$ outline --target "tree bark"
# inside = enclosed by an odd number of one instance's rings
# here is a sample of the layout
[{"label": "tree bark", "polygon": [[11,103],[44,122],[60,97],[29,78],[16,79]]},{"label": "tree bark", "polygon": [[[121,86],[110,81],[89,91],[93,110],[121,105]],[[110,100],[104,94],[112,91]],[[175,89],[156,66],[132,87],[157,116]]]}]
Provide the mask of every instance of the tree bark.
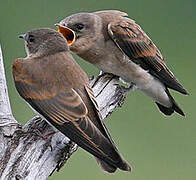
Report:
[{"label": "tree bark", "polygon": [[[77,145],[51,126],[41,118],[37,116],[30,120],[23,126],[18,123],[13,116],[10,105],[9,100],[4,69],[2,52],[0,46],[0,179],[5,180],[35,180],[33,179],[45,180],[48,176],[52,175],[55,170],[59,170],[66,162],[69,158],[77,149]],[[119,82],[118,78],[110,74],[103,74],[90,80],[91,87],[92,87],[101,112],[103,119],[112,113],[115,108],[121,106],[128,92],[132,92],[132,88],[128,90],[118,84]]]}]

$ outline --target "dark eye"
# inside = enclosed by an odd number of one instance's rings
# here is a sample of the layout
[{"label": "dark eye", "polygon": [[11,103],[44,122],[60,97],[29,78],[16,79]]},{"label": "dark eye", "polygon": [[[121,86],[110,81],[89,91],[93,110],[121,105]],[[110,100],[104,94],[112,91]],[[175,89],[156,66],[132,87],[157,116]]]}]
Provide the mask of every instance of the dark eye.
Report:
[{"label": "dark eye", "polygon": [[29,42],[34,42],[35,39],[33,35],[29,35],[28,40],[29,38]]},{"label": "dark eye", "polygon": [[77,30],[82,30],[84,28],[84,24],[76,24],[75,26]]}]

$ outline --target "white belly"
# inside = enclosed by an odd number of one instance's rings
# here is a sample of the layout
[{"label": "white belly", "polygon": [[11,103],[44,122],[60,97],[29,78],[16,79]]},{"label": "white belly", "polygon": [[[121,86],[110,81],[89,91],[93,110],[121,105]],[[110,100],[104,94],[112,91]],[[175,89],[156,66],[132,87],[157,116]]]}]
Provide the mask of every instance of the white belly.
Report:
[{"label": "white belly", "polygon": [[138,65],[129,60],[126,59],[128,57],[125,57],[125,63],[122,66],[122,62],[117,61],[109,62],[111,61],[106,61],[102,64],[96,65],[105,72],[108,72],[116,75],[121,77],[125,82],[130,83],[134,83],[140,91],[141,91],[145,94],[150,97],[155,101],[167,107],[171,107],[171,103],[169,98],[165,91],[165,86],[157,79],[150,74],[145,70]]}]

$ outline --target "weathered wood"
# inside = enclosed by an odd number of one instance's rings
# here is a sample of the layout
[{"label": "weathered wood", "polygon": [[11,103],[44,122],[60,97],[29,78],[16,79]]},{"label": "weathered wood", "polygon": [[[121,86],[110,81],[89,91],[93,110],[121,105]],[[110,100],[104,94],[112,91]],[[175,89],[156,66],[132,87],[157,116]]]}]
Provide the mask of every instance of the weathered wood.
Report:
[{"label": "weathered wood", "polygon": [[[0,178],[4,180],[20,179],[31,180],[37,179],[44,180],[56,170],[59,170],[61,166],[63,166],[72,154],[77,149],[77,145],[69,140],[69,139],[51,126],[45,121],[39,117],[35,117],[27,122],[25,126],[21,127],[14,118],[11,111],[7,90],[5,75],[3,64],[3,57],[0,56],[0,127]],[[109,74],[105,74],[92,79],[91,79],[90,83],[92,87],[101,111],[102,117],[105,119],[114,109],[122,104],[127,93],[126,89],[118,85],[119,79]],[[0,55],[2,54],[0,49]]]},{"label": "weathered wood", "polygon": [[1,130],[5,132],[4,133],[8,135],[13,133],[15,129],[18,124],[16,120],[14,118],[11,109],[8,94],[8,89],[6,83],[5,72],[4,68],[3,57],[1,48],[1,44],[0,47],[0,127],[2,127]]}]

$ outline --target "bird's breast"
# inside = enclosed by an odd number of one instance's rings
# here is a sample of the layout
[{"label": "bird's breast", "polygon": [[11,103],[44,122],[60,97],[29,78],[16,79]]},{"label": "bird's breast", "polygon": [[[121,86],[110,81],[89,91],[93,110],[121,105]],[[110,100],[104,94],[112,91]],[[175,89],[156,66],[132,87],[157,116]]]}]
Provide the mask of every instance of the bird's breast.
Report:
[{"label": "bird's breast", "polygon": [[111,73],[116,75],[122,78],[125,82],[129,83],[133,82],[133,83],[137,84],[138,88],[146,88],[143,86],[148,86],[148,83],[153,80],[152,74],[151,76],[148,72],[148,71],[145,70],[138,65],[133,62],[124,55],[121,59],[119,59],[115,57],[111,54],[110,56],[106,57],[103,59],[98,61],[95,64],[97,67],[105,72]]},{"label": "bird's breast", "polygon": [[150,97],[157,102],[167,107],[171,107],[171,103],[168,96],[165,91],[165,87],[163,83],[161,81],[154,77],[147,71],[142,68],[138,65],[133,62],[126,57],[125,56],[123,60],[112,59],[114,60],[109,59],[109,58],[105,61],[101,61],[100,63],[96,64],[96,66],[106,72],[114,74],[122,78],[125,82],[130,83],[134,83],[140,91],[141,91],[145,94]]}]

